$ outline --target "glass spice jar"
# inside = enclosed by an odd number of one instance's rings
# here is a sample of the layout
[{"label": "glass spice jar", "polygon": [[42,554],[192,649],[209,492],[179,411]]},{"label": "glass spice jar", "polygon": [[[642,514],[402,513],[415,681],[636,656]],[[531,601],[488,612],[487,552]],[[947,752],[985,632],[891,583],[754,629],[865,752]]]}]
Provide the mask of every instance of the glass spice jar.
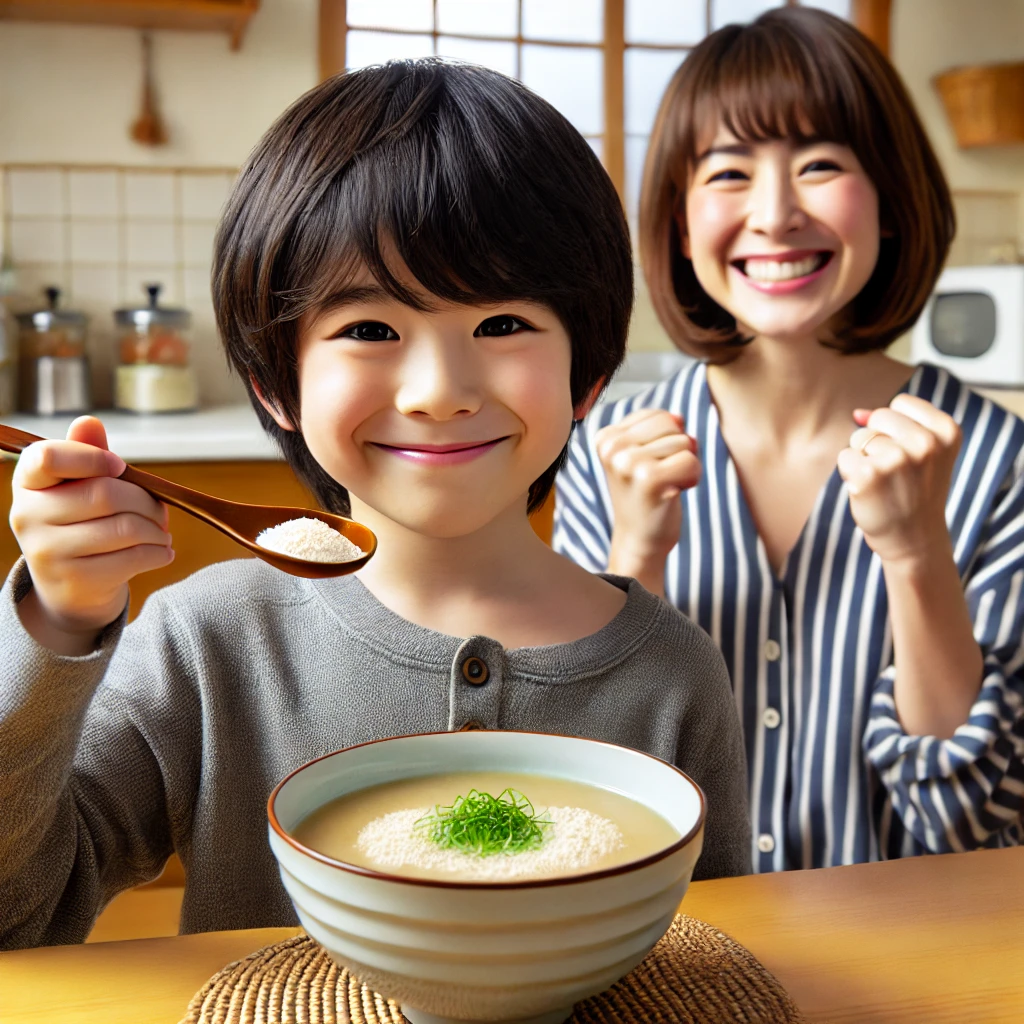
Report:
[{"label": "glass spice jar", "polygon": [[118,364],[115,371],[114,402],[116,408],[139,413],[194,411],[198,403],[197,381],[190,359],[189,332],[191,317],[187,310],[158,306],[160,284],[146,285],[149,301],[145,307],[119,309],[115,313]]},{"label": "glass spice jar", "polygon": [[90,407],[89,366],[86,349],[88,318],[80,312],[58,308],[60,289],[51,286],[44,290],[48,308],[18,315],[19,333],[19,376],[18,399],[19,408],[26,412],[47,415],[86,412]]}]

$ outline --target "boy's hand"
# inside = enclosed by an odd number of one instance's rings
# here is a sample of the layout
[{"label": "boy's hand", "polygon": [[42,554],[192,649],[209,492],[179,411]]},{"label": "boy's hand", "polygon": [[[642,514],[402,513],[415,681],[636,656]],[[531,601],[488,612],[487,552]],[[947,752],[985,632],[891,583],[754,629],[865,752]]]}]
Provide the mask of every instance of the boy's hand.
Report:
[{"label": "boy's hand", "polygon": [[597,453],[606,472],[615,520],[608,570],[635,577],[654,593],[663,594],[664,565],[667,555],[679,541],[682,519],[681,492],[697,484],[702,476],[696,440],[685,433],[683,419],[666,411],[646,409],[632,413],[616,424],[603,428],[595,437]]},{"label": "boy's hand", "polygon": [[10,524],[25,557],[34,586],[18,607],[25,628],[40,642],[62,654],[83,654],[93,649],[97,632],[118,618],[128,600],[128,580],[138,573],[168,565],[174,556],[167,528],[167,508],[138,486],[116,479],[126,464],[107,449],[104,426],[94,417],[80,417],[71,424],[66,441],[41,441],[31,445],[22,453],[14,474]]}]

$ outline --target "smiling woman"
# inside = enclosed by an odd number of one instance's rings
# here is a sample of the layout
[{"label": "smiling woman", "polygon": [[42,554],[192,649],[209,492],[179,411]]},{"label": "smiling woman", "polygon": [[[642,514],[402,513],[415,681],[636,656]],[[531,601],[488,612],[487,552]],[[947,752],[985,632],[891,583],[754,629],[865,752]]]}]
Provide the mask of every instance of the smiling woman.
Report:
[{"label": "smiling woman", "polygon": [[575,437],[558,492],[554,546],[588,568],[634,575],[705,628],[726,655],[746,736],[756,870],[767,871],[1017,843],[1024,839],[1024,803],[1017,779],[1024,773],[1024,609],[1019,582],[1024,575],[1024,423],[934,367],[906,367],[883,351],[918,318],[948,251],[955,227],[949,189],[905,88],[884,56],[850,25],[823,12],[788,7],[713,33],[679,66],[662,100],[645,167],[639,243],[652,302],[676,346],[705,360],[637,397],[597,409]]}]

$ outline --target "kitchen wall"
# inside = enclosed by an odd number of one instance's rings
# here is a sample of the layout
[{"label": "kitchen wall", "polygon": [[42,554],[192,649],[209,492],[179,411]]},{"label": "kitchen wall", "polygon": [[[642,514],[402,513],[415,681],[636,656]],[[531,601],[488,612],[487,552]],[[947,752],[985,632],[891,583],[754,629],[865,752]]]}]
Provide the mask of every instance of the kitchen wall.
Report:
[{"label": "kitchen wall", "polygon": [[[162,111],[171,133],[170,145],[150,150],[130,141],[127,127],[138,114],[141,52],[138,32],[128,29],[0,22],[0,164],[27,163],[128,165],[176,169],[236,168],[275,115],[316,81],[317,0],[264,0],[239,52],[230,53],[226,35],[159,32],[154,35],[155,67]],[[931,81],[933,75],[955,64],[1024,59],[1024,2],[1017,0],[893,0],[892,57],[913,96],[956,194],[961,229],[950,262],[985,263],[993,250],[1011,241],[1024,249],[1024,219],[1020,212],[1024,182],[1024,145],[960,152]],[[210,402],[238,398],[238,383],[230,381],[220,359],[207,297],[177,293],[171,284],[168,294],[192,305],[197,314],[197,360],[203,368],[203,399]],[[633,350],[666,350],[672,347],[653,314],[641,280],[630,343]],[[906,355],[907,343],[898,341],[894,353]],[[191,278],[199,279],[201,268],[190,265]]]},{"label": "kitchen wall", "polygon": [[232,175],[274,117],[317,80],[317,0],[264,0],[238,52],[230,52],[227,35],[162,31],[154,33],[154,71],[170,143],[148,148],[131,141],[127,129],[139,113],[141,73],[140,32],[126,28],[0,22],[0,219],[17,265],[16,293],[8,300],[13,309],[38,308],[42,285],[56,284],[64,289],[67,304],[91,316],[94,394],[98,403],[109,402],[113,331],[111,311],[115,306],[144,304],[143,281],[161,282],[164,305],[186,305],[194,315],[193,347],[203,404],[242,401],[241,383],[229,375],[215,331],[208,284],[212,231]]},{"label": "kitchen wall", "polygon": [[251,21],[240,51],[230,52],[227,34],[160,31],[153,34],[155,75],[160,95],[160,106],[170,133],[169,145],[149,148],[130,141],[127,128],[139,113],[141,72],[140,34],[136,29],[0,22],[0,163],[29,162],[238,167],[272,119],[317,80],[317,0],[265,0]]},{"label": "kitchen wall", "polygon": [[932,81],[933,76],[958,65],[1024,61],[1024,2],[1017,0],[893,0],[892,57],[910,91],[955,194],[960,222],[957,241],[950,258],[950,264],[990,262],[993,250],[1013,245],[1024,253],[1024,217],[1020,214],[1024,196],[1024,144],[958,150],[954,134]]}]

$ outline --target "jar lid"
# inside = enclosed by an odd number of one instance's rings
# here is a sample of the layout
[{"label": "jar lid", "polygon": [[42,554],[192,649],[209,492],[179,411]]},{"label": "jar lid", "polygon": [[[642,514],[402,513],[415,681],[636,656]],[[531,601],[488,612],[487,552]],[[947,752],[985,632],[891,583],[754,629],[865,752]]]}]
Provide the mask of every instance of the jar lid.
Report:
[{"label": "jar lid", "polygon": [[118,326],[132,326],[142,328],[157,326],[188,328],[191,318],[190,313],[182,308],[158,307],[158,301],[161,284],[150,284],[145,286],[149,299],[149,305],[140,307],[119,309],[114,312],[115,322]]},{"label": "jar lid", "polygon": [[37,331],[47,331],[63,327],[72,327],[83,330],[87,327],[88,317],[83,313],[77,311],[57,309],[60,296],[60,289],[52,286],[44,289],[48,304],[48,308],[36,311],[17,314],[16,319],[22,329],[33,329]]}]

